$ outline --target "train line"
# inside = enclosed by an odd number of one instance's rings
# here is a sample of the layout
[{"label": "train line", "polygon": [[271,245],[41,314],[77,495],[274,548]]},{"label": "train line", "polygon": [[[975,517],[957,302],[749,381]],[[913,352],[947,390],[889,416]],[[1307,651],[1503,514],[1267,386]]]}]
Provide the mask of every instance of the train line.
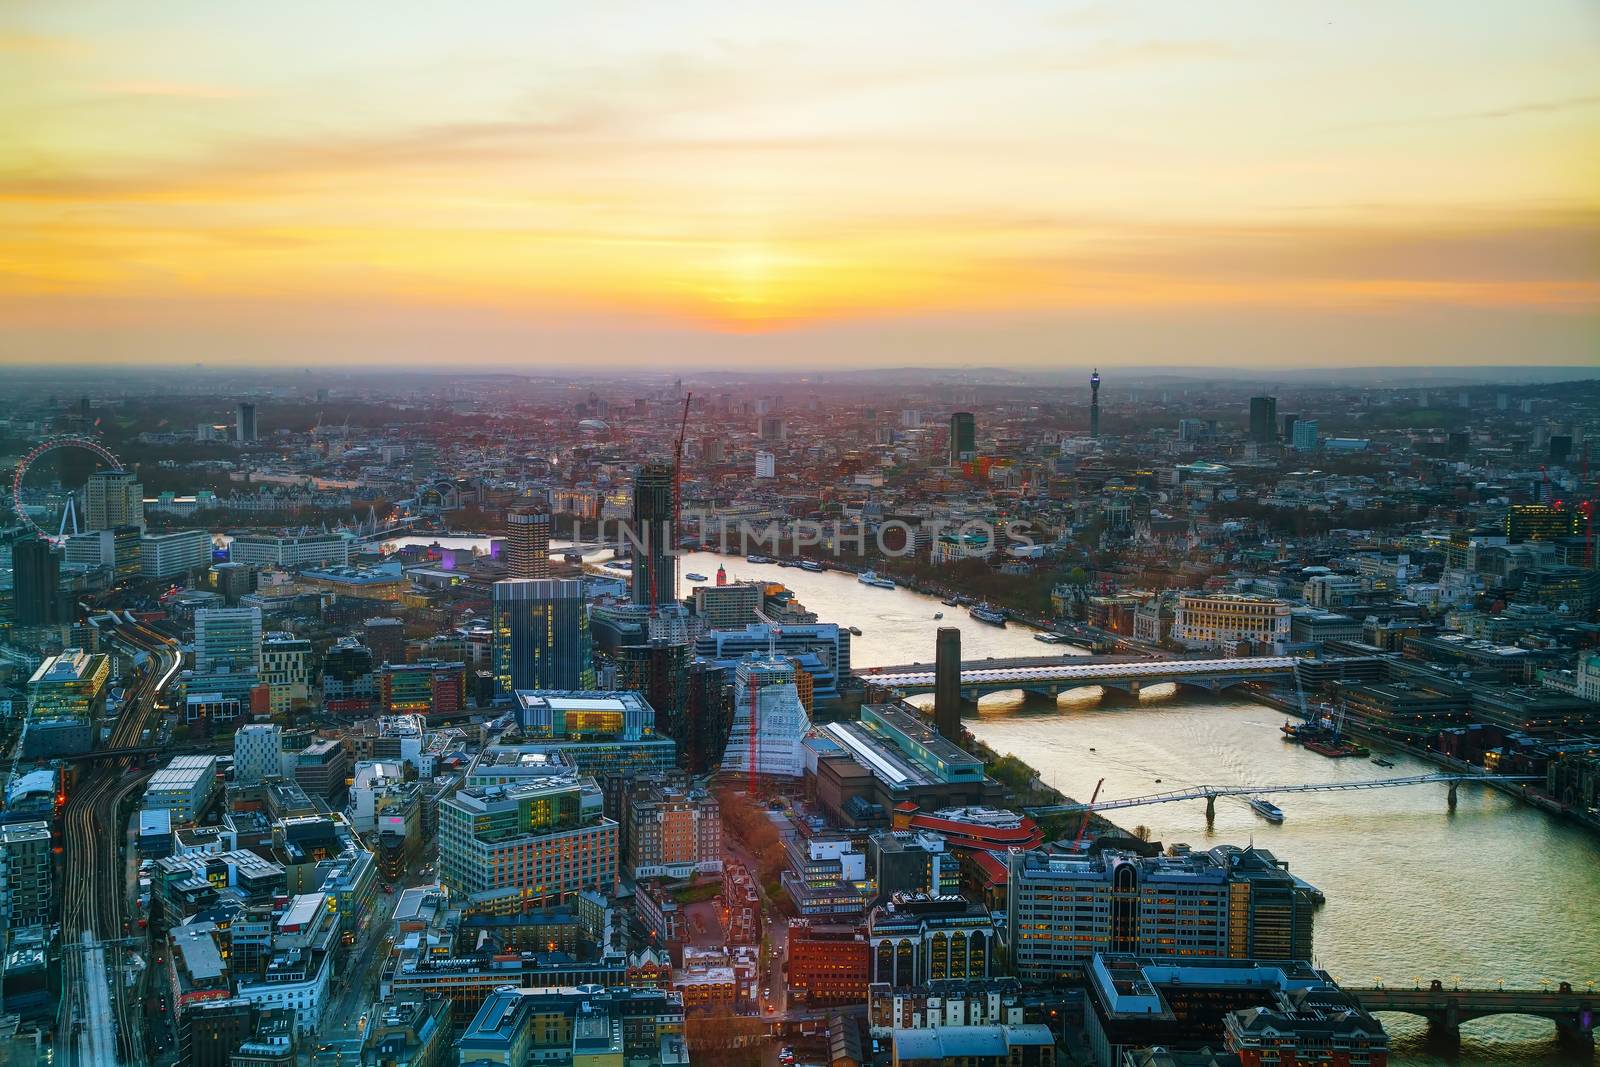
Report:
[{"label": "train line", "polygon": [[[140,998],[128,996],[125,965],[131,948],[126,921],[128,887],[122,849],[128,808],[151,775],[133,768],[128,758],[90,765],[70,792],[64,815],[65,882],[62,907],[63,993],[59,1008],[58,1038],[69,1062],[84,1067],[112,1063],[143,1065],[147,1060]],[[132,620],[115,630],[115,638],[150,656],[128,693],[106,747],[125,748],[137,744],[155,721],[158,697],[176,674],[180,659],[172,640]]]}]

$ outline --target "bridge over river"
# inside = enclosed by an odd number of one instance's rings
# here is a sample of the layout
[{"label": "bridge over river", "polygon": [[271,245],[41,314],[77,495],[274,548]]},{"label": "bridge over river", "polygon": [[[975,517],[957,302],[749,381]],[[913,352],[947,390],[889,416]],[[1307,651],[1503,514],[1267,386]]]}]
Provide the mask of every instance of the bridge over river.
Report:
[{"label": "bridge over river", "polygon": [[[1101,686],[1136,695],[1145,684],[1174,683],[1214,693],[1247,682],[1290,678],[1301,660],[1295,657],[1254,657],[1187,659],[1123,655],[1070,655],[1058,657],[1036,657],[963,661],[959,677],[963,699],[975,700],[987,693],[1020,690],[1053,697],[1076,687]],[[857,669],[854,673],[864,684],[895,689],[907,694],[933,691],[935,680],[934,664],[920,664]]]},{"label": "bridge over river", "polygon": [[1432,982],[1429,987],[1399,988],[1382,987],[1362,988],[1343,987],[1346,992],[1356,997],[1366,1010],[1405,1013],[1424,1017],[1435,1032],[1447,1037],[1458,1038],[1460,1024],[1476,1019],[1496,1015],[1521,1015],[1539,1017],[1553,1021],[1563,1042],[1592,1047],[1595,1027],[1600,1018],[1600,996],[1592,987],[1575,991],[1569,983],[1561,983],[1556,989],[1477,989],[1445,988],[1441,982]]},{"label": "bridge over river", "polygon": [[1502,782],[1543,781],[1543,776],[1524,776],[1436,773],[1379,779],[1347,780],[1330,782],[1254,785],[1200,785],[1155,794],[1087,803],[1074,802],[1025,808],[1028,814],[1038,816],[1110,811],[1142,806],[1201,799],[1205,800],[1208,823],[1214,816],[1216,798],[1235,796],[1251,797],[1268,795],[1334,791],[1367,790],[1445,782],[1449,786],[1448,801],[1452,809],[1456,806],[1458,785],[1462,781]]}]

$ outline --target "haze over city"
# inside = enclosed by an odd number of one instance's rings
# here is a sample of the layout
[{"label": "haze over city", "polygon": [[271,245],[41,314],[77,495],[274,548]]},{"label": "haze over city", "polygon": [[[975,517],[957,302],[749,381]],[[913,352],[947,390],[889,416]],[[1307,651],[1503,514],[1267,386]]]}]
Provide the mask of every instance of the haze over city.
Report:
[{"label": "haze over city", "polygon": [[1600,12],[1594,0],[1446,3],[1047,0],[763,3],[29,0],[0,6],[0,1067],[1575,1067],[1595,1064],[1600,1008]]},{"label": "haze over city", "polygon": [[1388,364],[1593,364],[1599,336],[1600,12],[1585,2],[1521,4],[1040,4],[574,5],[252,5],[9,4],[0,21],[0,359],[10,362],[443,365],[940,366],[1049,367],[1063,362],[1261,367]]}]

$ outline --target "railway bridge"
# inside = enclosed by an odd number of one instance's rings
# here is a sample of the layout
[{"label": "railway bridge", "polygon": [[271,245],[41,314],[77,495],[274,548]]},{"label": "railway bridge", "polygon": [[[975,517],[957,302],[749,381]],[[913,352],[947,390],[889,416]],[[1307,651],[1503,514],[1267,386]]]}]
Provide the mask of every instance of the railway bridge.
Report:
[{"label": "railway bridge", "polygon": [[[1173,683],[1214,693],[1233,686],[1256,681],[1291,679],[1299,658],[1276,656],[1196,659],[1162,659],[1132,655],[1057,656],[963,661],[960,672],[961,693],[964,700],[975,700],[988,693],[1017,690],[1053,697],[1077,687],[1100,686],[1136,696],[1143,685]],[[907,694],[932,692],[935,684],[934,664],[919,664],[857,669],[854,673],[864,684],[898,690]]]},{"label": "railway bridge", "polygon": [[1431,1029],[1442,1036],[1457,1038],[1462,1023],[1489,1016],[1515,1014],[1552,1020],[1562,1041],[1592,1047],[1596,1025],[1600,1020],[1600,996],[1592,986],[1585,990],[1575,990],[1570,983],[1562,983],[1554,989],[1478,989],[1448,988],[1436,980],[1427,987],[1401,988],[1384,987],[1362,988],[1342,987],[1358,999],[1365,1010],[1412,1014],[1427,1019]]}]

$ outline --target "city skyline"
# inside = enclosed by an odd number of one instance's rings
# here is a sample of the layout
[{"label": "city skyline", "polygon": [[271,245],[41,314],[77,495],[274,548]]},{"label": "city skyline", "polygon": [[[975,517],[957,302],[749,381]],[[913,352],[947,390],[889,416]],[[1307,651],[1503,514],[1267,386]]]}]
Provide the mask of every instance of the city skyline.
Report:
[{"label": "city skyline", "polygon": [[1278,369],[1328,365],[1593,364],[1600,336],[1599,189],[1600,17],[1576,3],[1465,11],[1440,4],[1342,10],[1080,4],[1016,9],[1003,19],[958,6],[783,9],[504,6],[463,17],[419,8],[380,22],[377,9],[246,8],[19,5],[0,22],[0,307],[2,364],[196,362],[218,365],[549,365],[815,368],[1217,364]]}]

